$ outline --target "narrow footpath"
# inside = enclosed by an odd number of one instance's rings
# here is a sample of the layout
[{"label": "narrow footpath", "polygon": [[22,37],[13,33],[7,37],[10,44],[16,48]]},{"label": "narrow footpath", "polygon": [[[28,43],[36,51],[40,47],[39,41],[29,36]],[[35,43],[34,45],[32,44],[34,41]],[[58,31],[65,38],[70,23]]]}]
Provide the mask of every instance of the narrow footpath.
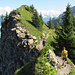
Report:
[{"label": "narrow footpath", "polygon": [[62,64],[63,62],[61,58],[62,57],[57,56],[57,61],[58,59],[59,64],[61,67],[61,68],[57,70],[59,71],[57,75],[66,75],[70,73],[71,72],[71,68],[70,64],[66,64],[66,68],[65,65],[63,68]]}]

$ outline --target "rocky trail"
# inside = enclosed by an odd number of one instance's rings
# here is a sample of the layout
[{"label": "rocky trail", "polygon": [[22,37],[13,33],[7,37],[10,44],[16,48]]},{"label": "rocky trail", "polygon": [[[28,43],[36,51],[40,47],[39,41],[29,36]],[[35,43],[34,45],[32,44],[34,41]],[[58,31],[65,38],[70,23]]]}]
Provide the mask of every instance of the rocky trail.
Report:
[{"label": "rocky trail", "polygon": [[63,66],[65,67],[62,66],[63,61],[62,61],[61,57],[57,56],[57,60],[59,64],[57,64],[61,66],[60,70],[59,68],[58,71],[59,71],[57,75],[66,75],[70,73],[71,69],[71,68],[70,64],[66,64],[65,62],[66,66],[67,67]]},{"label": "rocky trail", "polygon": [[[71,72],[71,68],[70,64],[66,64],[65,62],[66,66],[62,66],[63,61],[62,61],[61,57],[57,56],[56,56],[58,63],[58,64],[60,67],[58,70],[58,74],[56,75],[66,75],[70,73]],[[46,39],[49,37],[51,32],[50,31],[47,35]],[[42,46],[43,47],[42,43],[42,39],[40,42],[41,47]],[[51,34],[51,36],[52,36],[52,35]]]},{"label": "rocky trail", "polygon": [[[52,64],[54,66],[57,71],[57,75],[66,75],[70,73],[72,68],[71,69],[71,65],[69,64],[64,63],[64,66],[62,66],[63,62],[60,56],[56,56],[54,52],[53,53],[51,49],[49,49],[49,54],[50,52],[49,56],[51,60],[52,59],[51,65]],[[65,65],[66,65],[66,66],[65,67]]]},{"label": "rocky trail", "polygon": [[[66,64],[65,62],[66,66],[62,66],[63,62],[61,58],[62,57],[56,56],[58,63],[58,64],[60,67],[60,69],[58,69],[58,74],[56,75],[66,75],[70,73],[71,71],[71,65],[70,64]],[[46,40],[49,36],[52,36],[53,39],[53,37],[54,36],[50,35],[51,31],[47,34]],[[41,45],[41,42],[40,43]]]},{"label": "rocky trail", "polygon": [[[46,40],[50,35],[51,31],[50,30],[46,37]],[[42,41],[44,40],[41,40],[40,43],[40,44],[43,48]]]},{"label": "rocky trail", "polygon": [[[1,66],[0,69],[2,71],[2,75],[6,75],[7,73],[12,74],[13,74],[15,70],[19,68],[28,62],[28,60],[31,60],[37,55],[35,51],[33,50],[35,56],[32,56],[32,59],[30,53],[29,54],[27,50],[24,49],[28,46],[27,45],[26,40],[28,40],[28,45],[31,47],[33,43],[36,43],[37,41],[35,36],[31,35],[27,32],[25,28],[21,29],[23,28],[19,27],[15,28],[17,27],[13,28],[9,31],[10,30],[7,30],[11,33],[7,36],[10,36],[6,39],[6,43],[2,43],[4,46],[4,48],[1,55],[3,56],[0,56],[4,58],[3,60],[2,58],[0,59],[4,62],[1,62],[1,65],[2,65],[6,67],[5,70],[6,71],[3,71],[3,67]],[[62,66],[62,61],[60,57],[56,56],[57,57],[54,56],[54,60],[56,60],[60,63],[57,64],[61,66],[61,68],[60,69],[56,69],[59,71],[57,75],[67,75],[67,73],[70,73],[71,69],[71,67],[68,63],[66,67],[62,67],[61,64]],[[41,40],[39,46],[37,43],[36,48],[37,50],[41,51],[43,47],[42,42],[44,40]],[[52,36],[52,38],[54,37],[50,34],[51,32],[50,30],[48,34],[46,35],[48,36],[44,35],[46,36],[46,40],[49,36]],[[22,61],[20,63],[23,65],[19,65],[19,63],[17,62]],[[11,71],[10,67],[11,69],[13,66],[14,70]],[[13,50],[12,44],[15,48],[15,50]],[[6,51],[5,57],[4,55],[4,54],[5,50]],[[4,65],[7,64],[8,64],[8,67]],[[6,55],[8,57],[5,58]],[[16,42],[14,45],[15,40]],[[19,24],[20,23],[16,24],[19,25]],[[4,41],[4,40],[5,39],[1,40]],[[8,50],[5,49],[6,47],[7,49]],[[15,57],[19,56],[18,57],[18,58]],[[15,68],[16,65],[17,68]],[[43,33],[45,34],[45,32]],[[12,34],[13,32],[13,36]],[[13,41],[14,39],[14,43]],[[8,42],[8,46],[7,44]],[[11,48],[11,52],[10,50]],[[12,56],[11,54],[12,52]],[[55,59],[56,57],[57,59]],[[8,58],[9,60],[7,60]],[[10,62],[8,61],[10,60]],[[11,65],[12,63],[12,67]],[[21,39],[23,40],[20,40]]]}]

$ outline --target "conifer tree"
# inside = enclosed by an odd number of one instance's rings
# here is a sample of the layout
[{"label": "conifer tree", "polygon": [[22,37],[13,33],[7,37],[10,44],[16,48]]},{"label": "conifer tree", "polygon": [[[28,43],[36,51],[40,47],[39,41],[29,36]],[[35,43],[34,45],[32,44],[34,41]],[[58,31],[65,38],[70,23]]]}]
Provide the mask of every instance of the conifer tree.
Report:
[{"label": "conifer tree", "polygon": [[29,7],[31,8],[31,12],[34,13],[34,8],[33,4]]},{"label": "conifer tree", "polygon": [[1,24],[3,27],[4,17],[2,13],[1,20]]},{"label": "conifer tree", "polygon": [[37,11],[35,11],[33,17],[32,18],[32,22],[35,27],[40,30],[41,30],[42,26],[42,22],[40,17],[39,16]]},{"label": "conifer tree", "polygon": [[54,29],[54,26],[52,22],[51,17],[50,18],[50,19],[48,23],[49,27],[49,29]]},{"label": "conifer tree", "polygon": [[[71,58],[74,56],[71,57],[71,55],[74,55],[75,56],[73,53],[74,50],[75,52],[74,48],[75,44],[74,39],[73,26],[73,20],[71,14],[72,12],[69,4],[68,3],[65,13],[64,11],[64,15],[62,17],[63,22],[62,23],[62,28],[63,29],[59,30],[58,36],[57,34],[57,38],[58,46],[61,53],[61,49],[64,47],[66,47],[69,53],[69,57]],[[72,49],[73,47],[73,51]]]},{"label": "conifer tree", "polygon": [[56,22],[55,30],[56,28],[56,30],[60,29],[60,25]]},{"label": "conifer tree", "polygon": [[5,25],[7,25],[9,18],[8,14],[7,13],[6,11],[6,15],[4,19],[5,23],[4,21]]},{"label": "conifer tree", "polygon": [[39,16],[38,18],[38,13],[39,12],[35,11],[32,18],[33,25],[37,28],[38,26],[38,22]]},{"label": "conifer tree", "polygon": [[60,26],[56,21],[55,30],[56,34],[59,30],[60,28]]},{"label": "conifer tree", "polygon": [[34,9],[33,3],[30,7],[32,9]]},{"label": "conifer tree", "polygon": [[43,25],[43,23],[42,14],[40,13],[39,18],[40,16],[41,25],[41,29]]}]

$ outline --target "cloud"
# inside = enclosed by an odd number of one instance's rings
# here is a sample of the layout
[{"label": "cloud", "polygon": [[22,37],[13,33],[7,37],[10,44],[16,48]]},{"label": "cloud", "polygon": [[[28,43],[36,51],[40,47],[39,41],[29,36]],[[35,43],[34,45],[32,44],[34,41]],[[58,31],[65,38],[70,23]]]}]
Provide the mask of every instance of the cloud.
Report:
[{"label": "cloud", "polygon": [[8,15],[10,12],[10,11],[14,10],[10,7],[8,6],[4,7],[0,7],[0,15],[3,15],[1,14],[5,15],[7,11]]},{"label": "cloud", "polygon": [[54,18],[52,17],[57,17],[65,11],[65,8],[59,11],[51,10],[37,10],[39,14],[41,13],[44,19],[45,18],[48,16]]}]

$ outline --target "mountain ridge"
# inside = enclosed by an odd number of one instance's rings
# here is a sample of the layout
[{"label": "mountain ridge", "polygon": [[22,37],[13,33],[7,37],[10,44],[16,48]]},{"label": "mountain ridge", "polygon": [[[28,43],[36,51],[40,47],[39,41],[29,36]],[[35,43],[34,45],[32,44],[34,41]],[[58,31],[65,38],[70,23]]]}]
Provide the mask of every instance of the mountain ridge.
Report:
[{"label": "mountain ridge", "polygon": [[[3,24],[1,31],[1,35],[0,44],[1,48],[0,46],[0,66],[1,64],[0,69],[0,75],[13,75],[16,70],[23,66],[30,61],[31,61],[39,55],[40,54],[39,50],[40,52],[39,47],[40,49],[43,48],[39,45],[41,38],[41,34],[45,35],[44,36],[45,39],[47,35],[48,32],[49,34],[49,29],[45,24],[45,22],[43,26],[43,31],[40,31],[33,26],[32,23],[32,18],[33,14],[30,11],[26,10],[26,7],[29,8],[29,6],[23,5],[22,6],[17,9],[18,10],[11,11],[9,15],[10,17],[10,18],[7,23]],[[4,67],[6,68],[3,68]]]},{"label": "mountain ridge", "polygon": [[[50,29],[48,28],[46,23],[44,22],[43,26],[43,30],[41,31],[40,31],[34,27],[32,23],[32,19],[33,13],[31,13],[30,8],[30,7],[26,5],[22,5],[22,6],[13,11],[9,14],[10,18],[7,23],[3,24],[1,31],[2,31],[0,43],[0,72],[1,75],[14,75],[12,74],[17,75],[40,75],[42,71],[44,73],[45,71],[45,75],[46,75],[46,73],[54,75],[54,74],[56,75],[57,71],[56,71],[55,67],[58,67],[58,65],[54,65],[54,59],[53,61],[50,59],[46,57],[49,55],[48,51],[49,50],[51,49],[53,51],[49,51],[49,52],[53,52],[55,49],[55,47],[53,47],[57,44],[55,44],[55,40],[56,34],[54,29]],[[43,38],[45,38],[47,42],[46,41],[46,46],[42,47],[42,43],[43,39],[41,39],[41,33],[43,36]],[[14,72],[19,72],[15,74],[14,73]]]},{"label": "mountain ridge", "polygon": [[[54,23],[55,24],[54,20],[56,20],[59,24],[61,23],[57,21],[59,21],[61,16],[63,15],[61,14],[57,17],[53,17],[52,20]],[[45,17],[47,18],[43,18],[43,20],[47,23],[49,20],[50,16]],[[75,13],[75,6],[74,6],[72,7],[71,8],[72,12]]]}]

